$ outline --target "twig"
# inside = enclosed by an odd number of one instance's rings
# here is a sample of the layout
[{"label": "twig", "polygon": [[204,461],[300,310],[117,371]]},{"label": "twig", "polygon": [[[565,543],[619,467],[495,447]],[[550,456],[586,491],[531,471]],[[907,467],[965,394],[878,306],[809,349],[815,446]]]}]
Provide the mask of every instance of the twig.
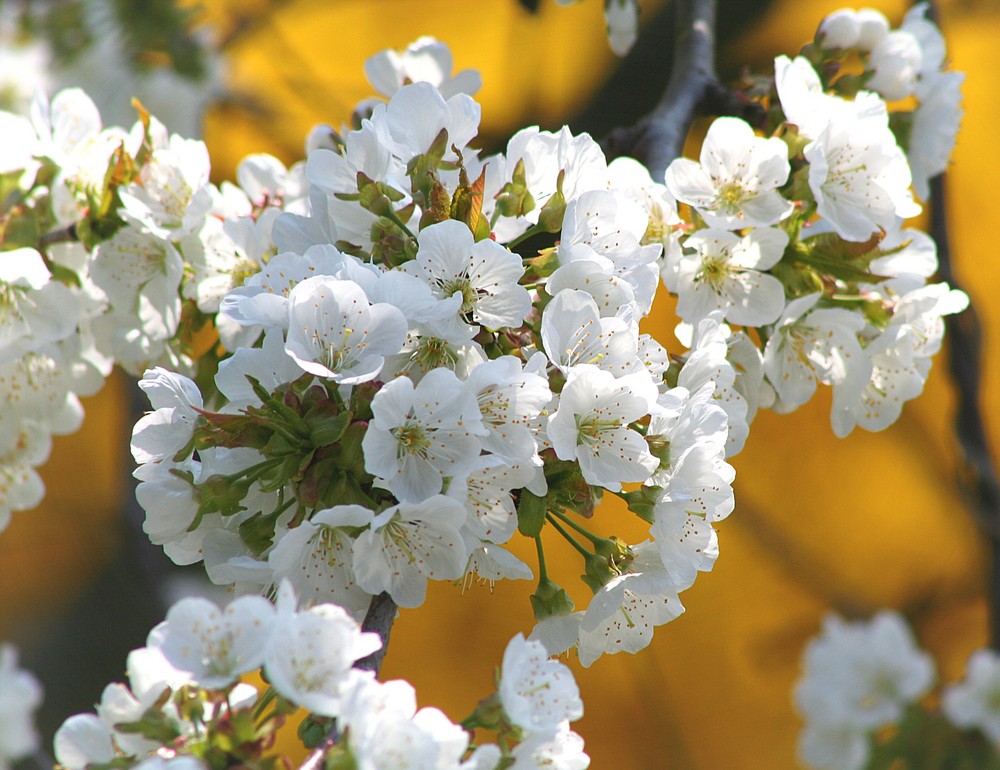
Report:
[{"label": "twig", "polygon": [[715,69],[715,28],[716,0],[677,0],[674,55],[669,81],[663,95],[654,110],[632,127],[616,129],[605,140],[605,150],[611,155],[629,154],[645,163],[654,179],[661,179],[669,162],[681,154],[686,136],[691,124],[700,111],[708,94],[718,95],[722,91]]},{"label": "twig", "polygon": [[[386,592],[382,592],[372,600],[362,625],[362,631],[377,633],[382,641],[382,647],[370,655],[357,661],[354,668],[374,672],[377,676],[387,649],[390,634],[398,606]],[[298,770],[318,770],[323,765],[327,753],[338,744],[340,737],[339,726],[335,724],[319,745],[311,751]]]},{"label": "twig", "polygon": [[50,246],[56,243],[65,242],[77,242],[79,238],[76,228],[76,224],[73,223],[67,226],[41,235],[39,239],[39,245],[41,250],[45,250]]},{"label": "twig", "polygon": [[[947,318],[949,342],[948,358],[949,370],[957,391],[957,410],[955,418],[955,432],[965,460],[965,477],[963,481],[972,511],[990,540],[992,561],[989,580],[990,636],[992,648],[1000,650],[1000,483],[992,457],[979,399],[982,379],[981,362],[982,341],[980,321],[973,302],[965,312]],[[954,288],[960,288],[951,263],[944,175],[930,180],[931,234],[937,244],[940,276]]]}]

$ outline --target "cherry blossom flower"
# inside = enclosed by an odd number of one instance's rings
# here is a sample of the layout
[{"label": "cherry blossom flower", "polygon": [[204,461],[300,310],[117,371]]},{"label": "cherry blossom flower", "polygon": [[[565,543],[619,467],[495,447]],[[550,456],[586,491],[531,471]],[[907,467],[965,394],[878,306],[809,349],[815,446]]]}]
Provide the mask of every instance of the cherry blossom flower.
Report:
[{"label": "cherry blossom flower", "polygon": [[520,258],[490,239],[474,242],[472,233],[465,224],[453,219],[423,228],[419,236],[419,249],[415,260],[407,263],[403,268],[408,273],[424,280],[439,298],[449,298],[457,293],[462,301],[458,308],[456,321],[480,323],[490,329],[521,325],[531,306],[531,299],[526,289],[517,284],[524,271]]},{"label": "cherry blossom flower", "polygon": [[582,364],[571,369],[560,397],[558,409],[548,418],[547,432],[558,457],[564,460],[577,460],[586,482],[615,491],[621,490],[621,482],[644,482],[659,465],[642,436],[628,425],[650,413],[656,398],[656,389],[646,372],[616,378],[610,373],[591,365]]},{"label": "cherry blossom flower", "polygon": [[173,666],[190,674],[201,686],[212,689],[221,688],[233,683],[239,675],[259,668],[264,660],[274,626],[274,608],[268,600],[257,596],[246,596],[234,600],[222,610],[209,600],[196,597],[184,599],[172,606],[164,622],[153,629],[147,643],[152,647],[158,647]]},{"label": "cherry blossom flower", "polygon": [[377,634],[362,632],[359,625],[343,608],[330,604],[321,604],[300,612],[295,611],[297,601],[290,586],[284,582],[279,590],[277,611],[273,637],[267,650],[264,669],[272,686],[286,698],[316,714],[339,717],[342,695],[360,673],[352,669],[354,662],[380,649],[381,643]]},{"label": "cherry blossom flower", "polygon": [[33,722],[33,713],[41,704],[43,695],[42,687],[34,675],[18,666],[17,650],[12,645],[4,644],[0,646],[0,769],[7,770],[12,763],[24,758],[38,748],[39,738]]},{"label": "cherry blossom flower", "polygon": [[377,514],[369,511],[369,528],[358,536],[354,545],[353,569],[359,586],[374,596],[385,590],[401,607],[418,607],[424,602],[427,579],[456,580],[464,574],[469,554],[460,530],[466,519],[465,507],[454,499],[437,495],[416,504],[401,503]]},{"label": "cherry blossom flower", "polygon": [[678,313],[685,322],[696,324],[714,310],[723,310],[724,319],[730,323],[758,327],[772,323],[778,319],[785,304],[784,288],[779,280],[766,272],[780,260],[789,239],[784,231],[771,228],[755,228],[743,237],[723,230],[705,229],[697,231],[685,240],[684,246],[695,251],[679,258],[677,267]]},{"label": "cherry blossom flower", "polygon": [[1000,710],[997,705],[1000,701],[1000,659],[994,651],[987,649],[981,649],[974,652],[968,660],[965,677],[961,682],[952,685],[945,689],[942,700],[942,708],[945,714],[952,723],[963,729],[976,728],[980,730],[995,744],[1000,744]]},{"label": "cherry blossom flower", "polygon": [[677,200],[695,207],[710,226],[727,229],[736,229],[750,226],[763,227],[775,224],[790,214],[793,206],[776,191],[787,181],[790,170],[787,145],[779,139],[765,139],[756,136],[749,124],[738,118],[721,117],[712,123],[703,142],[699,163],[683,158],[674,159],[666,173],[666,186]]},{"label": "cherry blossom flower", "polygon": [[352,281],[335,280],[324,276],[316,276],[298,283],[288,296],[289,313],[288,332],[285,344],[286,351],[303,370],[342,384],[356,384],[371,380],[378,376],[386,356],[397,353],[406,339],[407,321],[398,309],[385,303],[371,304],[360,286]]},{"label": "cherry blossom flower", "polygon": [[474,70],[463,70],[452,76],[453,59],[450,51],[446,45],[429,36],[422,36],[412,43],[403,51],[387,50],[368,58],[364,65],[365,75],[376,90],[386,97],[391,97],[407,83],[427,82],[435,86],[445,99],[459,93],[474,95],[482,85],[480,74]]},{"label": "cherry blossom flower", "polygon": [[383,479],[390,490],[402,501],[419,502],[441,491],[444,477],[461,475],[470,470],[480,451],[480,436],[485,433],[475,396],[467,385],[446,369],[434,369],[426,374],[415,387],[408,377],[399,377],[386,384],[376,395],[371,405],[374,415],[362,442],[367,470]]},{"label": "cherry blossom flower", "polygon": [[498,691],[507,717],[516,725],[529,733],[548,733],[556,729],[563,721],[575,721],[583,715],[583,704],[571,671],[563,664],[550,658],[543,645],[536,641],[528,641],[519,633],[509,641],[504,654]]}]

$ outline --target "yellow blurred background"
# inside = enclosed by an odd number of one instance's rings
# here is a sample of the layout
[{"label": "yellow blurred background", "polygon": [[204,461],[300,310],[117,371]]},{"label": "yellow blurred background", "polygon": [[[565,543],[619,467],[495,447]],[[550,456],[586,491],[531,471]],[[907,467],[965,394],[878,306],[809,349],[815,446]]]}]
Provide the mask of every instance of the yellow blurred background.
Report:
[{"label": "yellow blurred background", "polygon": [[[658,631],[651,646],[639,655],[606,657],[587,670],[574,663],[587,711],[575,727],[585,738],[594,768],[691,770],[795,768],[795,740],[800,724],[789,697],[804,644],[829,610],[863,617],[886,605],[903,610],[940,662],[942,680],[956,679],[970,651],[986,642],[987,549],[957,487],[958,451],[952,430],[953,396],[943,355],[938,357],[924,396],[908,405],[900,422],[880,435],[859,432],[837,441],[830,430],[828,393],[791,415],[759,414],[744,452],[735,459],[737,511],[719,526],[721,554],[715,569],[681,597],[688,613]],[[555,127],[581,112],[618,66],[605,44],[600,0],[585,0],[566,9],[544,0],[533,14],[513,0],[458,4],[448,0],[210,0],[208,19],[231,40],[226,49],[233,98],[209,113],[205,130],[218,179],[230,177],[237,161],[251,151],[270,151],[290,162],[299,156],[306,131],[318,121],[340,124],[370,91],[362,76],[363,59],[386,47],[400,48],[424,33],[449,43],[458,69],[474,67],[482,72],[483,134],[496,145],[523,124]],[[13,637],[51,653],[54,635],[72,632],[76,601],[95,590],[112,590],[121,571],[112,565],[138,536],[118,522],[127,492],[130,383],[117,376],[99,396],[88,401],[84,432],[58,440],[44,474],[49,492],[42,509],[17,514],[0,542],[0,639]],[[1000,4],[956,1],[941,4],[951,66],[966,72],[964,118],[948,188],[954,260],[985,324],[984,399],[990,437],[998,443],[989,398],[1000,395],[999,369],[989,353],[1000,330],[1000,304],[991,301],[1000,273],[993,261],[1000,209],[995,202],[994,134],[1000,122]],[[403,612],[395,625],[383,675],[408,678],[417,688],[421,705],[436,705],[457,721],[492,687],[492,673],[510,636],[533,626],[527,596],[534,588],[525,582],[460,590],[434,584],[425,607]],[[722,24],[739,33],[719,53],[724,69],[746,62],[766,72],[775,53],[793,53],[810,38],[820,18],[843,3],[781,1],[730,5]],[[636,541],[645,535],[613,501],[598,511],[595,527]],[[645,328],[666,341],[674,324],[664,301]],[[66,649],[107,644],[95,626],[86,640],[62,639]],[[898,23],[905,3],[873,3]],[[659,2],[647,2],[642,17],[656,31]],[[667,73],[648,69],[643,86],[659,89]],[[600,104],[585,112],[614,126],[618,113],[601,115]],[[571,576],[579,567],[567,548],[561,568]],[[95,685],[81,708],[100,697]],[[745,6],[763,9],[750,19]],[[65,675],[82,675],[67,663]]]}]

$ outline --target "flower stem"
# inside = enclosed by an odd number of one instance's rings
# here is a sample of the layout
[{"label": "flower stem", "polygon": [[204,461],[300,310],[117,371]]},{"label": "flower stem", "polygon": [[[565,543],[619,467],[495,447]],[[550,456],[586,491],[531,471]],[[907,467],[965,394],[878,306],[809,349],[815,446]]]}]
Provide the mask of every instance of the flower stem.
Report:
[{"label": "flower stem", "polygon": [[586,558],[588,558],[593,555],[580,545],[559,523],[553,515],[550,513],[545,515],[550,524],[582,555]]}]

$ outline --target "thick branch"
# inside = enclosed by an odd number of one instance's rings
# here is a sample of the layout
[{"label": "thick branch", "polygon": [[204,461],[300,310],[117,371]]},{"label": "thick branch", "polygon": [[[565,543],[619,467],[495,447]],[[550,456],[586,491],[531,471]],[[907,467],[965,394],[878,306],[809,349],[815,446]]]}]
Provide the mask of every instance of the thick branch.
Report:
[{"label": "thick branch", "polygon": [[[390,634],[398,606],[386,592],[382,592],[372,600],[362,625],[362,631],[377,633],[382,641],[382,647],[374,653],[357,661],[354,667],[361,670],[372,671],[378,674],[387,649]],[[339,727],[335,724],[323,740],[308,756],[301,766],[299,770],[319,770],[323,765],[327,753],[338,744],[340,737]]]},{"label": "thick branch", "polygon": [[[974,302],[966,312],[949,317],[947,321],[949,338],[948,364],[958,397],[955,429],[965,462],[965,485],[972,511],[990,539],[992,562],[989,585],[991,645],[1000,651],[1000,483],[993,461],[980,404],[981,378],[981,326]],[[940,277],[955,288],[960,288],[953,271],[946,215],[945,184],[943,175],[931,180],[931,233],[937,244]]]},{"label": "thick branch", "polygon": [[661,179],[669,162],[681,154],[687,133],[708,94],[718,92],[719,85],[714,66],[716,0],[675,0],[676,19],[673,64],[666,90],[654,110],[633,127],[615,130],[606,140],[605,149],[612,155],[628,154],[645,163],[654,179]]},{"label": "thick branch", "polygon": [[372,599],[372,601],[362,625],[362,631],[377,633],[381,639],[382,645],[380,649],[368,656],[358,661],[354,667],[358,669],[372,671],[377,675],[387,650],[391,629],[396,615],[397,605],[385,591]]}]

